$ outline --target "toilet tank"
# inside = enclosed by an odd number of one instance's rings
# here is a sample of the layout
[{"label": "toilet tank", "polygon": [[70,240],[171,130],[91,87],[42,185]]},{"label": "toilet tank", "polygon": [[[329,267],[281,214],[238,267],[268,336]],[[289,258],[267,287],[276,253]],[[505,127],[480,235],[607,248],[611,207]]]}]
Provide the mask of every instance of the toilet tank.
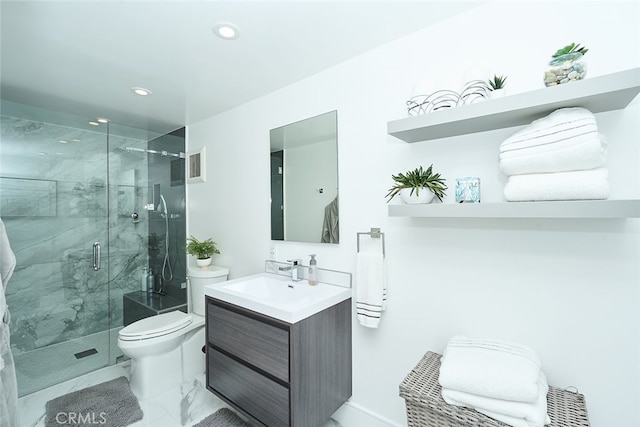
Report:
[{"label": "toilet tank", "polygon": [[203,268],[194,265],[188,267],[189,286],[189,290],[191,302],[192,312],[199,315],[204,316],[205,314],[205,294],[204,287],[211,284],[227,281],[228,275],[228,269],[223,267],[213,265]]}]

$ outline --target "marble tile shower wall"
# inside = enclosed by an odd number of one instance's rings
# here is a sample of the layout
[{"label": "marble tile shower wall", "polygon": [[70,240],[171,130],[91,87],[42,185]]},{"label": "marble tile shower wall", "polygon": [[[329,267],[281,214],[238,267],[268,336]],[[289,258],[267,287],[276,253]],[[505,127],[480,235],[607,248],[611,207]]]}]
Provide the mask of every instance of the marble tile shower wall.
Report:
[{"label": "marble tile shower wall", "polygon": [[[157,199],[161,193],[166,200],[169,215],[167,223],[160,211],[148,213],[149,223],[148,227],[149,235],[149,265],[156,276],[156,287],[177,300],[187,302],[186,290],[182,288],[182,284],[186,282],[186,255],[184,250],[186,242],[186,203],[184,178],[185,174],[185,160],[170,156],[156,155],[149,155],[148,166],[148,177],[149,185],[154,187],[160,194],[153,194]],[[159,137],[149,142],[149,149],[162,152],[176,153],[185,152],[185,128],[181,128],[170,133]],[[168,251],[165,243],[168,233]],[[165,253],[167,257],[165,263]]]},{"label": "marble tile shower wall", "polygon": [[[2,116],[3,159],[0,174],[3,185],[2,215],[17,259],[17,267],[6,292],[12,318],[11,342],[14,355],[67,340],[107,330],[111,318],[113,327],[122,325],[122,294],[140,289],[139,273],[147,261],[147,221],[134,222],[129,215],[136,210],[141,210],[147,199],[147,176],[146,155],[133,155],[120,148],[126,146],[146,148],[146,141],[111,136],[109,142],[111,149],[109,164],[110,187],[107,192],[106,134]],[[92,246],[95,241],[103,242],[103,267],[110,266],[96,273],[92,268]],[[69,141],[63,146],[56,143],[56,149],[69,149],[53,156],[33,155],[34,151],[45,150],[37,147],[49,146],[62,140]],[[11,148],[19,145],[34,147],[19,152]],[[40,192],[28,191],[34,183],[41,185]],[[29,197],[11,199],[9,195],[22,193]],[[107,221],[110,229],[107,246]]]}]

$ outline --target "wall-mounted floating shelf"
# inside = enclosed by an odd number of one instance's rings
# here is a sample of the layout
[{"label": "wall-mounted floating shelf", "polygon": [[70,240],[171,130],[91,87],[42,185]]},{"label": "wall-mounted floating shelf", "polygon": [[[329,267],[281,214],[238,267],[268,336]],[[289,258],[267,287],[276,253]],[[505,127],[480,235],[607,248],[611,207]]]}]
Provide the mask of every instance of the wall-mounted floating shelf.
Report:
[{"label": "wall-mounted floating shelf", "polygon": [[[388,133],[407,142],[417,142],[462,135],[528,124],[532,121],[545,116],[558,108],[573,107],[584,107],[595,113],[625,109],[640,92],[640,67],[629,70],[523,93],[393,121],[388,123]],[[640,218],[640,200],[580,200],[573,201],[500,202],[496,203],[460,204],[451,203],[418,205],[388,205],[389,216],[402,217],[457,218]]]},{"label": "wall-mounted floating shelf", "polygon": [[640,218],[640,200],[579,200],[573,201],[500,202],[496,203],[446,203],[403,205],[388,205],[389,216],[400,217],[449,218],[595,218],[603,219],[624,218]]},{"label": "wall-mounted floating shelf", "polygon": [[388,134],[410,143],[468,134],[528,124],[532,121],[542,117],[559,108],[572,107],[584,107],[595,113],[623,109],[640,93],[640,67],[628,70],[559,85],[485,101],[388,122]]}]

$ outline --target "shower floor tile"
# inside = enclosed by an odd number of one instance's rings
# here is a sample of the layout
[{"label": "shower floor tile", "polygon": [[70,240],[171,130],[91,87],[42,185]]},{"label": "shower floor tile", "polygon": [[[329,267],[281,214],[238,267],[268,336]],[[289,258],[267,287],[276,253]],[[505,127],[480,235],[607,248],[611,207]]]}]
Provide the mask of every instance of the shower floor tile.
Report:
[{"label": "shower floor tile", "polygon": [[98,369],[115,363],[117,357],[123,354],[117,346],[117,330],[111,333],[106,331],[48,346],[20,354],[14,354],[19,395],[23,396],[81,375],[92,372]]}]

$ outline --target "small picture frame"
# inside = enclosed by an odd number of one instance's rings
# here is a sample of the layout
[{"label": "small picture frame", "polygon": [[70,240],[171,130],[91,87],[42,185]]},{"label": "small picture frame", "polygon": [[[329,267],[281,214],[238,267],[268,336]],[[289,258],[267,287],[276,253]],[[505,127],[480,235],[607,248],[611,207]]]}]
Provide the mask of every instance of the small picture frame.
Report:
[{"label": "small picture frame", "polygon": [[480,177],[465,177],[463,178],[456,178],[456,203],[480,203]]},{"label": "small picture frame", "polygon": [[187,183],[202,183],[206,181],[206,147],[202,147],[197,150],[189,151],[186,156],[186,179]]}]

